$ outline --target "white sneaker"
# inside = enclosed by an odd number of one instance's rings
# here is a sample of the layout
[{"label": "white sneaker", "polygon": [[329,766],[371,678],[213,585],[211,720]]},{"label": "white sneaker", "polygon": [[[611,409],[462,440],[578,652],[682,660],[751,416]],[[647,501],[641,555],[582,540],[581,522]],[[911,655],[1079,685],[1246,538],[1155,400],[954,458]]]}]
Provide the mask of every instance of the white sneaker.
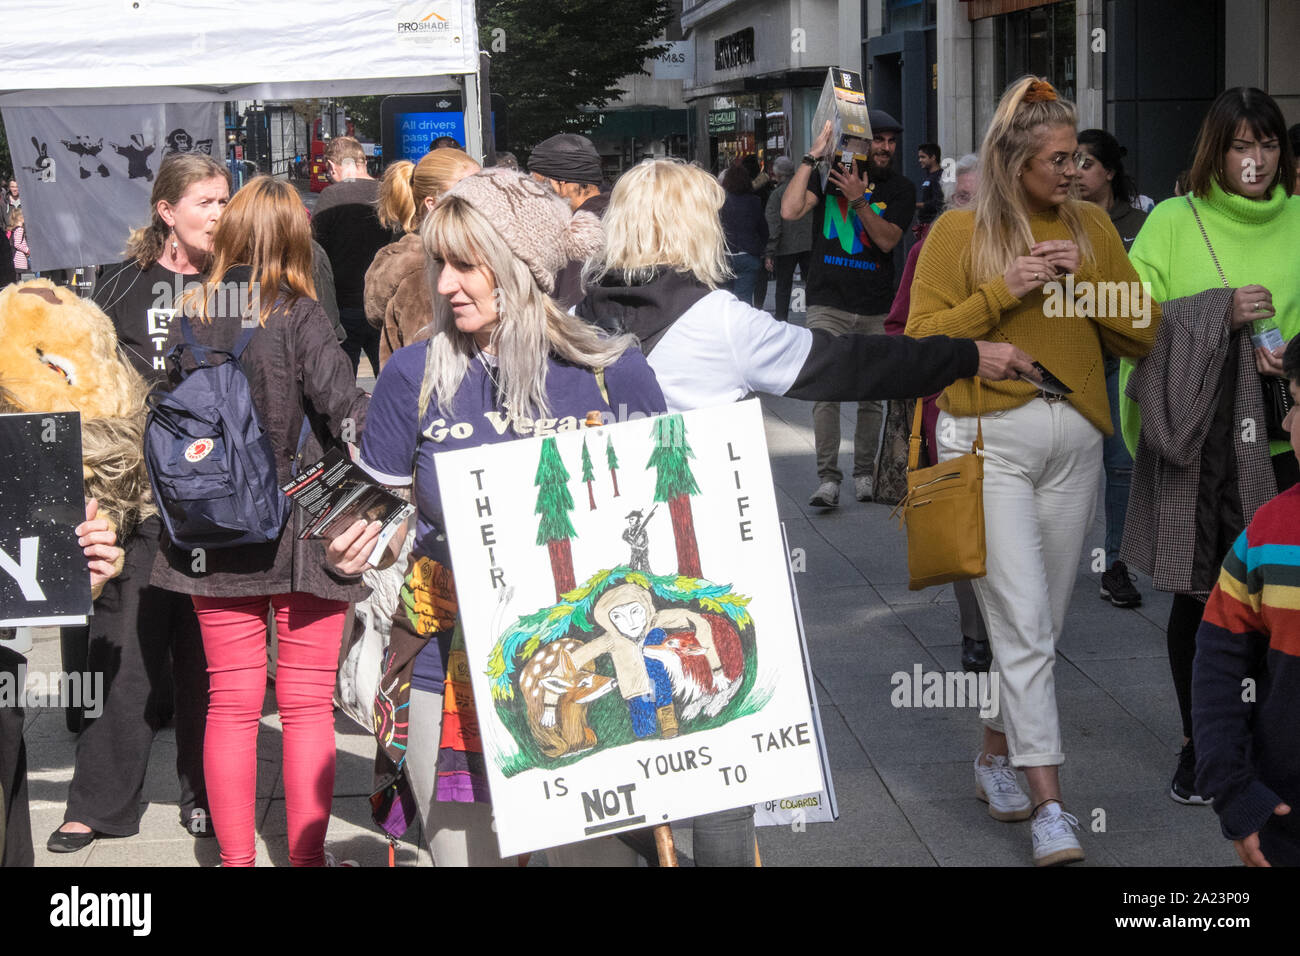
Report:
[{"label": "white sneaker", "polygon": [[994,819],[1010,822],[1026,820],[1032,815],[1032,807],[1030,799],[1019,787],[1015,769],[1010,765],[1006,756],[990,756],[991,765],[983,764],[985,754],[981,753],[975,759],[976,797],[989,805],[989,813]]},{"label": "white sneaker", "polygon": [[826,481],[821,483],[809,501],[809,505],[814,507],[831,508],[837,507],[839,494],[839,482]]},{"label": "white sneaker", "polygon": [[1078,819],[1064,811],[1060,803],[1054,800],[1043,804],[1033,818],[1032,827],[1033,857],[1036,866],[1051,866],[1084,860],[1085,854],[1073,831],[1078,828]]},{"label": "white sneaker", "polygon": [[874,484],[873,477],[869,475],[855,477],[855,495],[858,501],[863,502],[871,501],[874,493]]}]

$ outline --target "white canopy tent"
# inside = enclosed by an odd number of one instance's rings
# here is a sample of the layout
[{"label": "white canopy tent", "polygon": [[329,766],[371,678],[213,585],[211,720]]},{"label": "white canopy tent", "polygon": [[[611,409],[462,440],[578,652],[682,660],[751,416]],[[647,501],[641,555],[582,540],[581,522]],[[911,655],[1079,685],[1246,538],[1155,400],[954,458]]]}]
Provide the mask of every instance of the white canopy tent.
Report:
[{"label": "white canopy tent", "polygon": [[[484,151],[479,46],[474,0],[264,0],[260,4],[233,0],[44,0],[7,14],[0,36],[0,103],[9,133],[21,112],[44,107],[44,112],[93,107],[151,107],[255,99],[277,99],[464,90],[466,152],[481,158]],[[100,176],[94,175],[98,157],[83,171],[51,141],[51,155],[62,155],[61,182],[75,188],[78,174],[92,182],[124,177],[125,165],[107,152]],[[25,202],[35,199],[28,217],[35,221],[42,198],[52,199],[50,176],[40,181],[43,198],[33,193],[36,173],[19,154],[30,137],[8,137]],[[45,261],[37,254],[33,267],[54,268],[96,260]],[[67,216],[51,216],[45,222],[63,232],[74,227]],[[142,206],[147,206],[147,183],[131,172],[132,186],[145,190]],[[134,128],[152,128],[169,120],[146,118]],[[82,200],[78,216],[95,214]],[[224,157],[224,139],[211,152]]]},{"label": "white canopy tent", "polygon": [[117,105],[243,99],[275,99],[408,92],[433,92],[456,87],[444,77],[475,75],[478,69],[478,39],[474,0],[417,0],[413,2],[358,0],[265,0],[259,4],[231,0],[45,0],[6,15],[0,37],[0,106]]}]

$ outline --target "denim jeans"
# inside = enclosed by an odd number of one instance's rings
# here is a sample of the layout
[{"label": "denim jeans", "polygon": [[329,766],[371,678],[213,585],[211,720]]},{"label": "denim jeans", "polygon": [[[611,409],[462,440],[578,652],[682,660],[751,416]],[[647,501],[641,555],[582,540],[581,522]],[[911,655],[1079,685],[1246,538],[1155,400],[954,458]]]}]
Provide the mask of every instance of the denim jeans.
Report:
[{"label": "denim jeans", "polygon": [[1105,557],[1107,568],[1111,567],[1118,558],[1126,516],[1130,490],[1133,462],[1123,438],[1120,426],[1119,397],[1118,392],[1120,361],[1109,357],[1105,361],[1107,393],[1114,435],[1103,438],[1103,462],[1105,477]]},{"label": "denim jeans", "polygon": [[743,303],[751,305],[760,272],[763,268],[763,263],[759,258],[747,253],[738,253],[729,255],[729,264],[736,277],[725,286]]}]

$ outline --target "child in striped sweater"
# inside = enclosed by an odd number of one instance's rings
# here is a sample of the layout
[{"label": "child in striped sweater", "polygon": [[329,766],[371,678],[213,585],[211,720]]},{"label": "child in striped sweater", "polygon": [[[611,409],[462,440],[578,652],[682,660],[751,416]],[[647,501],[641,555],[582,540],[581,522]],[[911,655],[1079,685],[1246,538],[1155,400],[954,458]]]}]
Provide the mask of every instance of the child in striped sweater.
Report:
[{"label": "child in striped sweater", "polygon": [[[1199,792],[1212,797],[1224,836],[1233,841],[1239,856],[1247,866],[1300,865],[1300,814],[1292,814],[1292,806],[1300,797],[1300,691],[1300,488],[1298,484],[1261,507],[1226,557],[1218,581],[1209,598],[1197,636],[1192,689],[1193,728]],[[1293,398],[1300,401],[1300,339],[1297,335],[1286,348],[1283,365]],[[1300,457],[1300,405],[1286,417],[1293,450]]]}]

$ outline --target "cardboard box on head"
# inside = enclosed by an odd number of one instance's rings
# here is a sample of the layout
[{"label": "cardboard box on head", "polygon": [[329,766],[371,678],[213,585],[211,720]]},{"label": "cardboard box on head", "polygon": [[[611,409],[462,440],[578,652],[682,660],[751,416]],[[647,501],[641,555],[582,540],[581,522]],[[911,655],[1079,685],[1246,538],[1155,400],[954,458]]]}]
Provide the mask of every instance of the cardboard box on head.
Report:
[{"label": "cardboard box on head", "polygon": [[830,170],[834,165],[851,168],[856,164],[860,170],[867,162],[873,135],[869,118],[862,78],[857,72],[830,67],[813,119],[812,134],[815,140],[828,120],[832,123],[833,133],[830,150],[825,158],[828,163],[820,168],[821,184],[825,195],[838,195],[839,191],[828,179]]}]

